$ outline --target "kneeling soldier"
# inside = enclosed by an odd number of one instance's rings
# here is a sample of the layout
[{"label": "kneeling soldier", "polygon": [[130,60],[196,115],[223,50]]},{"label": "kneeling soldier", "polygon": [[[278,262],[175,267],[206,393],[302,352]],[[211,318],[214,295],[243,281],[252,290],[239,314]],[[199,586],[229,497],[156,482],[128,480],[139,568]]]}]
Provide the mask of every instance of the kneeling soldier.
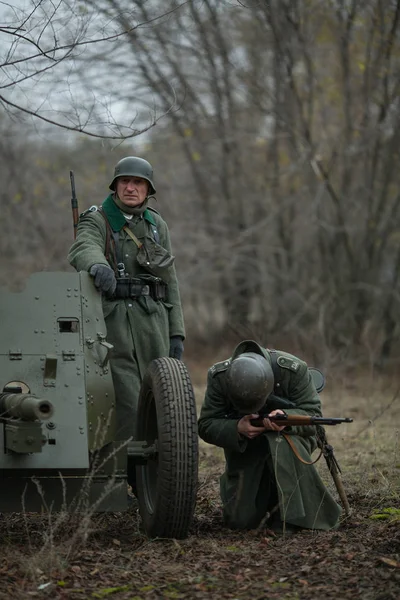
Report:
[{"label": "kneeling soldier", "polygon": [[[311,455],[317,447],[316,426],[299,426],[285,427],[267,418],[276,414],[321,416],[321,402],[306,363],[294,356],[283,352],[265,349],[255,342],[250,340],[241,342],[234,351],[231,358],[214,365],[209,369],[207,387],[198,424],[200,437],[206,442],[224,448],[226,463],[225,471],[220,480],[220,490],[225,524],[234,529],[251,529],[263,526],[278,531],[293,531],[300,528],[327,530],[337,527],[341,509],[326,488],[313,464]],[[261,428],[250,423],[260,415],[264,415]]]}]

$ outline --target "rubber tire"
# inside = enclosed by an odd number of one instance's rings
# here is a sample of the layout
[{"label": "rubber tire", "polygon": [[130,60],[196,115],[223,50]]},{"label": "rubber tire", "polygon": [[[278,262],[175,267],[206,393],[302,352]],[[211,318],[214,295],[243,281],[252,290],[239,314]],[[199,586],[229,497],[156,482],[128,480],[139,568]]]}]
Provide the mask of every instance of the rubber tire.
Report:
[{"label": "rubber tire", "polygon": [[151,361],[143,379],[138,404],[136,439],[143,440],[151,444],[157,439],[158,445],[157,457],[148,459],[145,465],[136,465],[137,494],[139,509],[145,532],[151,538],[157,537],[182,539],[187,537],[195,509],[198,480],[198,435],[196,407],[194,393],[189,374],[184,363],[168,356]]}]

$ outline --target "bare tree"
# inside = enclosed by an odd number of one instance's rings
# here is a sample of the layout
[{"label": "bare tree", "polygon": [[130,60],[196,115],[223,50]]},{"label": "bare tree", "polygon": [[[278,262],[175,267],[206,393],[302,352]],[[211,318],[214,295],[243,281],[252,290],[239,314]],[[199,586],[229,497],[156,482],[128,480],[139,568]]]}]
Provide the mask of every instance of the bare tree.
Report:
[{"label": "bare tree", "polygon": [[[317,199],[314,237],[320,265],[314,263],[314,273],[329,274],[328,280],[319,287],[318,303],[324,305],[325,330],[333,342],[353,347],[374,342],[386,356],[388,352],[388,332],[394,333],[394,311],[398,301],[398,265],[400,246],[396,238],[399,209],[399,178],[395,158],[399,141],[399,107],[398,103],[400,64],[396,47],[399,43],[399,1],[389,4],[376,1],[365,3],[355,0],[347,3],[339,1],[331,2],[333,13],[311,12],[301,1],[273,3],[263,6],[267,32],[272,32],[274,53],[281,65],[280,80],[286,82],[286,100],[275,113],[288,131],[290,142],[304,166],[303,180],[307,187],[309,201]],[[318,60],[318,52],[312,53],[312,39],[329,29],[325,42],[330,51],[324,62]],[[305,292],[310,277],[304,277],[305,286],[298,280],[297,287]],[[339,102],[332,102],[329,96],[335,90]]]},{"label": "bare tree", "polygon": [[[94,44],[75,44],[70,56],[60,63],[60,71],[49,69],[57,90],[62,81],[64,64],[73,65],[66,80],[70,90],[84,99],[89,93],[124,117],[150,110],[153,115],[167,115],[149,134],[146,155],[155,166],[160,197],[157,205],[170,224],[180,275],[189,330],[204,338],[253,336],[275,346],[290,339],[290,347],[315,352],[315,361],[322,365],[334,348],[337,357],[350,363],[368,355],[375,362],[395,355],[399,338],[398,314],[400,299],[400,242],[398,231],[400,204],[400,172],[397,168],[399,139],[399,0],[328,0],[282,0],[260,1],[189,0],[185,2],[153,0],[84,0],[78,5],[65,5],[82,13],[86,28],[74,40],[93,40]],[[109,125],[96,112],[94,107],[89,119],[105,128]],[[65,114],[74,127],[78,122],[79,112]]]},{"label": "bare tree", "polygon": [[204,321],[242,332],[263,331],[267,339],[289,335],[302,345],[318,338],[345,350],[375,341],[385,355],[391,350],[388,336],[398,335],[394,326],[399,294],[398,267],[400,251],[396,236],[400,184],[395,166],[398,141],[399,2],[331,0],[328,4],[301,0],[241,3],[210,0],[171,1],[162,18],[152,18],[166,5],[156,0],[85,0],[84,5],[102,32],[112,27],[115,37],[97,52],[75,58],[91,89],[96,90],[96,76],[102,64],[105,74],[98,83],[112,90],[113,101],[129,106],[135,99],[169,115],[152,138],[158,142],[151,150],[167,185],[172,172],[175,176],[170,194],[180,211],[166,205],[167,216],[179,213],[176,234],[180,247],[193,247],[181,258],[189,302],[194,314],[204,315]]},{"label": "bare tree", "polygon": [[[122,111],[111,99],[102,67],[87,69],[85,78],[77,69],[77,65],[82,57],[90,58],[95,51],[97,57],[107,53],[107,47],[112,43],[119,43],[136,29],[147,26],[149,22],[139,22],[136,18],[127,31],[116,26],[112,18],[100,23],[96,10],[88,11],[82,2],[72,0],[54,3],[50,0],[41,0],[27,5],[13,6],[1,1],[2,10],[0,25],[0,103],[5,111],[20,118],[25,115],[54,127],[105,139],[118,140],[129,139],[149,130],[163,116],[154,106],[147,104],[145,110],[141,109],[140,100],[133,98],[129,110]],[[167,16],[171,12],[159,6],[159,11],[152,11],[148,21],[152,23]],[[102,79],[102,87],[91,86],[91,78]],[[173,97],[165,112],[172,109],[174,102]]]}]

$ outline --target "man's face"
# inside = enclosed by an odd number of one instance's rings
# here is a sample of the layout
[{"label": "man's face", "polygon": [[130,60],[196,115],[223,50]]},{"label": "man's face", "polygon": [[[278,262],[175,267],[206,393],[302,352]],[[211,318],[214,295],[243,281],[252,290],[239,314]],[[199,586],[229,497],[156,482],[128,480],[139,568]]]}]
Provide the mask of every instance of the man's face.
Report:
[{"label": "man's face", "polygon": [[149,185],[147,180],[143,178],[134,176],[122,176],[117,178],[116,183],[116,192],[121,202],[127,206],[132,207],[140,206],[146,198],[148,193],[148,187]]}]

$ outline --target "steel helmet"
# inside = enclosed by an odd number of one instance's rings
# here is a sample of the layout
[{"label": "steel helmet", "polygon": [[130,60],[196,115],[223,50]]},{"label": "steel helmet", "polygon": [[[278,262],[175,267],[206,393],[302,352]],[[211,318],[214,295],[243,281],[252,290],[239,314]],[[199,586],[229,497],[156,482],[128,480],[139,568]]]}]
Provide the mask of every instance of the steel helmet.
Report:
[{"label": "steel helmet", "polygon": [[117,163],[114,169],[114,176],[112,181],[109,186],[111,190],[115,191],[115,181],[117,178],[122,176],[139,177],[146,179],[149,183],[149,195],[157,193],[153,181],[153,169],[151,164],[147,161],[139,157],[130,156],[122,159]]},{"label": "steel helmet", "polygon": [[274,378],[272,369],[267,359],[263,356],[254,352],[244,352],[232,360],[227,372],[227,386],[229,398],[235,408],[240,412],[244,414],[249,414],[258,412],[264,405],[274,386]]}]

